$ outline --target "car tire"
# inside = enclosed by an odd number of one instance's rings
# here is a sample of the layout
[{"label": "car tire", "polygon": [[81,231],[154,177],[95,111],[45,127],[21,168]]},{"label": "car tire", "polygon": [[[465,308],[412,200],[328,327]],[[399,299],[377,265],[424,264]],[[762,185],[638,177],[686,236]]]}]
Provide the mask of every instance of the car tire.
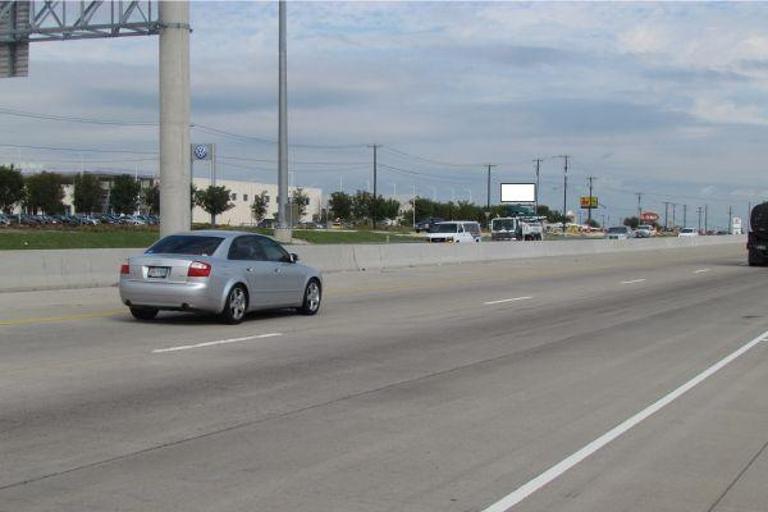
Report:
[{"label": "car tire", "polygon": [[749,251],[748,260],[749,267],[750,266],[764,266],[765,264],[765,260],[752,252],[753,251]]},{"label": "car tire", "polygon": [[248,295],[245,287],[241,284],[237,284],[232,287],[227,295],[224,307],[220,315],[221,320],[227,324],[233,325],[241,323],[245,317],[248,307]]},{"label": "car tire", "polygon": [[304,315],[311,316],[316,314],[319,310],[322,298],[322,288],[320,283],[317,279],[313,278],[306,284],[302,306],[298,308],[298,312]]},{"label": "car tire", "polygon": [[133,317],[138,320],[145,321],[149,321],[155,319],[159,311],[157,308],[141,307],[129,307],[130,311]]}]

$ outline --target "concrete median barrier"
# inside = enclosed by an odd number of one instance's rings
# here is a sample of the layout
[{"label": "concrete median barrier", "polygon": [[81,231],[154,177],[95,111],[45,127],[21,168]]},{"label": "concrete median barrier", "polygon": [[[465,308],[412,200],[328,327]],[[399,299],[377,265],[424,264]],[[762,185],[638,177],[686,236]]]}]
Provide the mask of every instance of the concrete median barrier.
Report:
[{"label": "concrete median barrier", "polygon": [[[471,244],[430,244],[426,243],[311,245],[292,246],[288,249],[298,254],[301,261],[327,272],[380,270],[394,268],[560,256],[571,256],[632,251],[648,251],[727,244],[746,244],[746,236],[714,236],[710,237],[640,239],[623,241],[599,240],[546,241],[542,242],[486,242]],[[50,250],[0,251],[0,292],[113,286],[117,283],[120,262],[142,251],[137,249],[91,249],[87,250]]]}]

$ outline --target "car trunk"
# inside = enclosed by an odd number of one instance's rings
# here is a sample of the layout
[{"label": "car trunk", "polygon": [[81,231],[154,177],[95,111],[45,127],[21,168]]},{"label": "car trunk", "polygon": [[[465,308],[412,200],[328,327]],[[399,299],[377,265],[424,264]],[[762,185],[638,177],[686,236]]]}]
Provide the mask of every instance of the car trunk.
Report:
[{"label": "car trunk", "polygon": [[207,257],[191,255],[159,254],[145,255],[130,258],[129,262],[130,266],[129,278],[145,282],[170,283],[187,283],[190,279],[187,274],[190,264],[194,261],[202,261],[209,262]]}]

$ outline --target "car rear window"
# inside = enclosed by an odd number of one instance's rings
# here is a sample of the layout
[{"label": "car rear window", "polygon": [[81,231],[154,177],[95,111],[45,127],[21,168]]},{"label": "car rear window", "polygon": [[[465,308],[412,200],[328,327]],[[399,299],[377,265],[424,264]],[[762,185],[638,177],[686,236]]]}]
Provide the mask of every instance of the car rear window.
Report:
[{"label": "car rear window", "polygon": [[171,235],[160,240],[147,250],[145,254],[172,254],[201,255],[208,256],[214,253],[223,240],[221,237],[207,236],[181,235]]}]

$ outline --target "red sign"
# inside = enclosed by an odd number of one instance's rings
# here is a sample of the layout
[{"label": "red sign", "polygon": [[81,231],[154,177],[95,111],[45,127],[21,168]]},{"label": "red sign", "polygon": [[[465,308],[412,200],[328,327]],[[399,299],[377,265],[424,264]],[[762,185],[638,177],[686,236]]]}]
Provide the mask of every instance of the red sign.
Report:
[{"label": "red sign", "polygon": [[649,211],[645,211],[647,212],[642,212],[640,216],[640,220],[643,222],[649,223],[653,223],[659,220],[660,216],[657,213]]}]

